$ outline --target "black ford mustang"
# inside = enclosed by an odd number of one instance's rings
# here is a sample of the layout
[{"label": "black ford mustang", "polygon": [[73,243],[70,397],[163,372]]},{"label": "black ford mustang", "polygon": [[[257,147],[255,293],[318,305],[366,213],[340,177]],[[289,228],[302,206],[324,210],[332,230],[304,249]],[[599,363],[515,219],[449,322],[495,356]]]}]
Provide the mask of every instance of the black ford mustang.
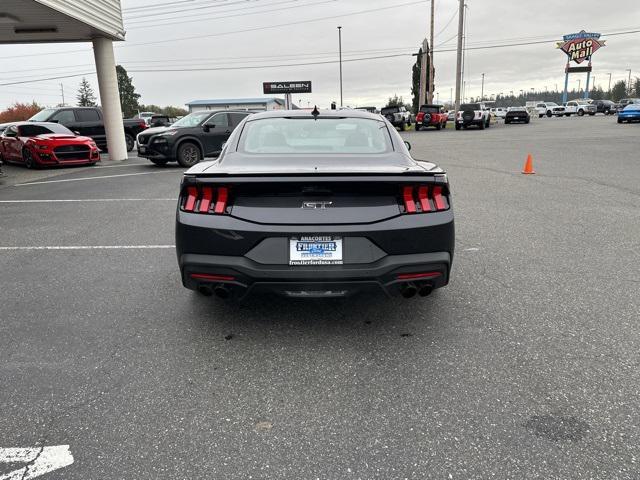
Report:
[{"label": "black ford mustang", "polygon": [[303,111],[274,111],[250,115],[235,129],[217,161],[198,164],[184,174],[177,212],[176,233],[177,254],[184,286],[207,295],[241,298],[250,292],[266,290],[292,297],[340,297],[364,290],[376,290],[408,298],[418,294],[425,296],[448,283],[454,248],[454,221],[449,184],[445,172],[433,163],[411,159],[409,148],[390,123],[381,116],[353,110],[316,112]]}]

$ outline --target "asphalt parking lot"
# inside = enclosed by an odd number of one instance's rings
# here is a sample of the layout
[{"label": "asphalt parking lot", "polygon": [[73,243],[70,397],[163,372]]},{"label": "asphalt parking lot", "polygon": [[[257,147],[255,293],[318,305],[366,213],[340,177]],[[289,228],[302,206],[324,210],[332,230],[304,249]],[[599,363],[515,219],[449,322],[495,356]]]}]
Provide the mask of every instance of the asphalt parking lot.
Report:
[{"label": "asphalt parking lot", "polygon": [[[363,296],[350,299],[305,301],[263,296],[232,305],[182,289],[173,244],[175,202],[182,168],[158,168],[140,159],[97,167],[32,172],[10,165],[0,183],[0,435],[3,448],[68,445],[75,463],[42,476],[48,479],[443,479],[635,479],[640,475],[640,124],[617,125],[614,117],[536,119],[529,125],[495,125],[485,130],[406,132],[415,158],[436,161],[448,171],[454,195],[457,243],[451,284],[427,298],[392,299]],[[533,157],[536,176],[519,173],[529,152]],[[10,471],[20,465],[1,464],[0,480]]]}]

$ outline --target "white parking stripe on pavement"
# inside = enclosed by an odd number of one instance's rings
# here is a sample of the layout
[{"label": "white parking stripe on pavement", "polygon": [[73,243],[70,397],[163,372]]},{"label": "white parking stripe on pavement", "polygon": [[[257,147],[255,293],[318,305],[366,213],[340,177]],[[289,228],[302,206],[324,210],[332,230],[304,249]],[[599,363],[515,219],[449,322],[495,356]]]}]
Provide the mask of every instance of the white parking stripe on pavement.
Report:
[{"label": "white parking stripe on pavement", "polygon": [[131,163],[123,164],[105,165],[101,165],[93,167],[93,169],[114,168],[132,167],[135,166],[153,166],[153,164],[149,162],[145,163]]},{"label": "white parking stripe on pavement", "polygon": [[[124,174],[106,175],[91,177],[85,177],[69,179],[55,180],[32,182],[23,183],[19,184],[15,184],[16,187],[22,186],[26,186],[46,184],[55,183],[72,182],[79,181],[96,180],[112,178],[121,177],[144,175],[158,174],[169,173],[176,173],[176,170],[162,170],[164,171],[144,172],[140,172],[128,174]],[[178,171],[179,174],[183,172]]]},{"label": "white parking stripe on pavement", "polygon": [[175,245],[79,245],[77,246],[0,246],[0,251],[40,250],[126,250],[149,249],[171,249],[175,248]]},{"label": "white parking stripe on pavement", "polygon": [[177,201],[177,198],[118,198],[110,199],[107,198],[103,199],[37,199],[33,200],[29,199],[21,200],[0,200],[0,204],[30,203],[65,203],[78,202],[82,203],[89,202],[139,202],[170,201]]}]

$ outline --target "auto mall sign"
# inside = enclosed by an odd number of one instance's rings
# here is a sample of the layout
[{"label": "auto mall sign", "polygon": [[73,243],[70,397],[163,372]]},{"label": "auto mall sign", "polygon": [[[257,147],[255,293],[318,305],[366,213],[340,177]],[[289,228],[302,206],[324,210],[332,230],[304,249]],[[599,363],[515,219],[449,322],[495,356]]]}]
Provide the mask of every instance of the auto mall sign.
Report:
[{"label": "auto mall sign", "polygon": [[567,54],[569,62],[573,61],[579,64],[586,60],[590,60],[592,56],[597,50],[605,45],[605,40],[599,40],[601,33],[590,33],[583,30],[581,32],[563,36],[563,41],[557,43],[557,47]]}]

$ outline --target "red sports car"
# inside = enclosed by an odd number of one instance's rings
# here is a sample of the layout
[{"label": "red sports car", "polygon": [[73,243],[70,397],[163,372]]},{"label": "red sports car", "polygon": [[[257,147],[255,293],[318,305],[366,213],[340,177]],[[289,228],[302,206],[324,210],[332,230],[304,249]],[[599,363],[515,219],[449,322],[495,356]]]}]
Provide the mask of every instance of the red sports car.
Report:
[{"label": "red sports car", "polygon": [[29,168],[48,166],[81,165],[93,165],[100,160],[100,151],[92,138],[75,135],[71,130],[57,123],[48,123],[19,122],[7,126],[0,137],[0,158],[5,161],[23,163]]}]

